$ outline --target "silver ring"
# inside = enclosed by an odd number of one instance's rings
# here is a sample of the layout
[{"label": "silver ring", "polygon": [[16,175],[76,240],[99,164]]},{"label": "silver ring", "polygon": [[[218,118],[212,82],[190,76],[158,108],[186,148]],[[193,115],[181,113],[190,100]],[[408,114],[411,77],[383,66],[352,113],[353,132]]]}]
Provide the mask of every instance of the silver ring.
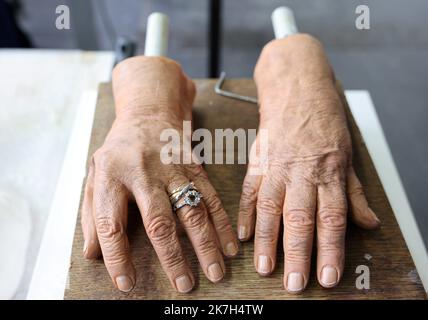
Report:
[{"label": "silver ring", "polygon": [[173,190],[169,195],[171,204],[175,204],[186,192],[192,189],[195,189],[194,184],[195,183],[191,182],[189,184],[179,187]]},{"label": "silver ring", "polygon": [[170,195],[170,199],[172,206],[173,210],[176,211],[183,207],[187,205],[194,207],[198,206],[202,198],[202,194],[194,187],[194,183],[192,181],[188,184],[180,187],[173,190]]}]

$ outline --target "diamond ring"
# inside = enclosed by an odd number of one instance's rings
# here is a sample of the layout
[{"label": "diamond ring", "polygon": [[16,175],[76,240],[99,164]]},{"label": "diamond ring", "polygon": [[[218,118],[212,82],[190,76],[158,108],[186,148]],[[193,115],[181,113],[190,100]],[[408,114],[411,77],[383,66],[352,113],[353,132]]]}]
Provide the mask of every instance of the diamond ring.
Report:
[{"label": "diamond ring", "polygon": [[200,202],[202,198],[202,194],[196,189],[193,182],[191,182],[188,184],[180,187],[173,190],[170,195],[170,199],[174,212],[187,205],[192,207],[196,207]]}]

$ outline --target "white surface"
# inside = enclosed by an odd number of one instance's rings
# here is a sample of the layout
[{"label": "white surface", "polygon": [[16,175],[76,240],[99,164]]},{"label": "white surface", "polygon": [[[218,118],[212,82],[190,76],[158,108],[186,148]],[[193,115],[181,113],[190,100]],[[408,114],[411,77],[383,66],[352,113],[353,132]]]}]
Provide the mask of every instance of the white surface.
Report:
[{"label": "white surface", "polygon": [[275,37],[276,39],[280,39],[298,32],[293,12],[290,8],[282,6],[284,7],[279,7],[275,9],[272,13],[271,18],[273,26]]},{"label": "white surface", "polygon": [[428,292],[428,255],[424,243],[406,194],[383,132],[382,128],[373,105],[370,95],[367,91],[347,91],[346,96],[348,101],[353,115],[358,125],[383,186],[400,228],[410,252],[426,292]]},{"label": "white surface", "polygon": [[[15,298],[25,298],[33,270],[45,224],[51,205],[75,115],[82,93],[89,89],[96,90],[99,82],[109,80],[114,58],[112,53],[50,50],[4,50],[0,51],[0,166],[2,170],[0,177],[0,188],[19,195],[28,202],[32,226],[30,243],[25,254],[26,265],[19,287],[15,294]],[[23,238],[25,234],[24,228],[20,234]],[[17,248],[10,246],[11,252]],[[20,268],[16,268],[17,275]]]},{"label": "white surface", "polygon": [[86,172],[86,162],[96,103],[97,92],[93,90],[85,93],[82,97],[78,110],[73,129],[66,153],[54,198],[34,271],[27,298],[32,299],[62,299],[67,280],[70,259],[76,221],[79,205],[82,185]]},{"label": "white surface", "polygon": [[26,255],[26,251],[29,243],[31,232],[31,218],[27,201],[15,193],[8,192],[0,189],[0,256],[4,257],[0,265],[0,300],[9,299],[13,298],[18,287],[25,269]]},{"label": "white surface", "polygon": [[144,55],[149,56],[166,56],[168,47],[168,37],[169,33],[168,18],[169,17],[164,14],[156,12],[151,14],[148,18],[147,22],[145,48]]}]

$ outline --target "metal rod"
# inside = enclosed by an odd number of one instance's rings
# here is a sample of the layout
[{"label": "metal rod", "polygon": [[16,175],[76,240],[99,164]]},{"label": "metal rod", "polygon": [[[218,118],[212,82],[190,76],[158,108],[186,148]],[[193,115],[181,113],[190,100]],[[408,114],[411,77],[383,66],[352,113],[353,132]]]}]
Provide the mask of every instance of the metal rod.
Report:
[{"label": "metal rod", "polygon": [[226,78],[226,74],[223,70],[220,75],[220,77],[217,82],[214,89],[216,94],[218,94],[226,97],[235,99],[251,103],[258,104],[258,102],[257,98],[238,94],[228,91],[222,89],[222,86]]},{"label": "metal rod", "polygon": [[[271,17],[276,40],[277,39],[284,38],[290,35],[294,34],[298,32],[293,12],[290,8],[282,6],[275,9],[272,13]],[[256,104],[258,104],[257,98],[248,96],[241,95],[236,93],[224,90],[221,88],[226,78],[226,73],[223,71],[221,74],[219,79],[215,86],[215,93],[223,96]]]}]

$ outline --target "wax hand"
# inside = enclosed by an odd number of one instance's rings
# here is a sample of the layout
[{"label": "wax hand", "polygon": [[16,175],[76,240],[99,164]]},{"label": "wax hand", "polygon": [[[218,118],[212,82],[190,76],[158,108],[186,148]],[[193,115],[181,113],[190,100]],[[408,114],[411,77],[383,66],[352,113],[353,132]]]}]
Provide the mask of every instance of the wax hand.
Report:
[{"label": "wax hand", "polygon": [[[319,283],[324,287],[333,287],[340,281],[344,266],[344,250],[348,205],[353,219],[359,226],[369,229],[376,228],[380,222],[368,205],[361,186],[352,166],[352,150],[350,136],[347,126],[345,112],[335,85],[334,75],[320,43],[311,36],[300,34],[279,40],[275,40],[266,45],[262,52],[255,69],[255,77],[260,105],[260,129],[268,129],[268,160],[262,175],[253,175],[248,171],[244,181],[239,213],[238,236],[241,241],[249,240],[255,232],[254,264],[258,274],[267,276],[275,269],[280,222],[284,222],[284,286],[289,292],[298,293],[306,287],[309,278],[311,254],[315,227],[317,238],[317,275]],[[258,136],[251,151],[250,164],[259,149],[260,141]]]},{"label": "wax hand", "polygon": [[183,120],[191,120],[191,110],[195,92],[194,84],[182,71],[179,65],[170,59],[158,57],[136,57],[128,59],[116,66],[113,72],[113,90],[116,108],[116,119],[102,147],[94,153],[89,170],[85,191],[82,214],[82,225],[85,241],[84,256],[90,259],[99,257],[102,253],[105,264],[114,284],[122,291],[130,291],[136,283],[136,274],[129,251],[129,246],[126,232],[129,200],[135,200],[139,208],[147,234],[173,287],[180,292],[189,292],[194,286],[194,278],[182,251],[177,235],[175,218],[168,195],[173,190],[192,181],[203,196],[203,201],[196,207],[185,206],[177,211],[177,216],[187,233],[198,257],[201,266],[208,279],[214,282],[220,281],[226,273],[222,253],[228,256],[234,256],[238,251],[237,240],[221,202],[202,167],[198,165],[183,165],[165,164],[161,161],[160,152],[165,143],[160,141],[161,132],[165,129],[174,129],[181,133],[183,126]]}]

